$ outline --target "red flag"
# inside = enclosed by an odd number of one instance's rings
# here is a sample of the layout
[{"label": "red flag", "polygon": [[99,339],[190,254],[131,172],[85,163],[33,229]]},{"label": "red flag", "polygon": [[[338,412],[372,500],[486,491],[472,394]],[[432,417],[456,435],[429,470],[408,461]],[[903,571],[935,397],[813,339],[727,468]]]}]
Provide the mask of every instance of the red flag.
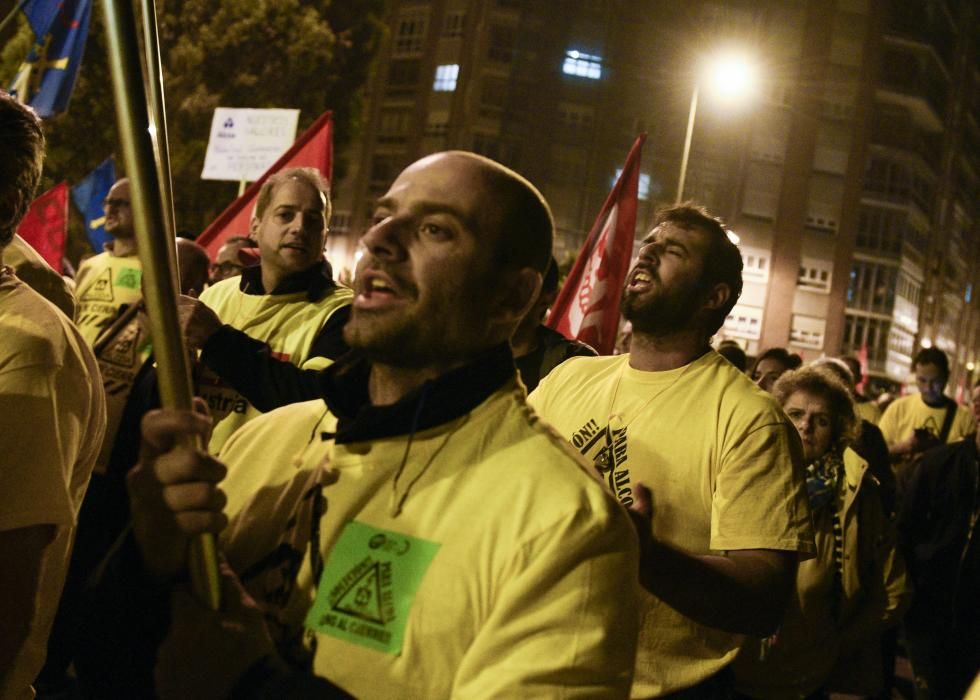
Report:
[{"label": "red flag", "polygon": [[568,337],[582,341],[594,347],[600,354],[607,355],[613,352],[619,320],[620,297],[631,259],[635,234],[640,157],[646,134],[641,134],[633,144],[621,174],[610,193],[552,308],[547,325]]},{"label": "red flag", "polygon": [[251,184],[240,197],[235,200],[197,237],[196,242],[204,247],[213,259],[226,238],[235,235],[248,235],[253,208],[262,185],[269,176],[282,169],[290,167],[317,167],[329,181],[332,177],[332,113],[328,110],[318,118],[270,168],[256,181]]},{"label": "red flag", "polygon": [[859,362],[862,376],[861,382],[856,385],[856,389],[863,393],[868,381],[868,349],[867,344],[862,344],[855,354]]},{"label": "red flag", "polygon": [[38,197],[33,201],[26,215],[17,229],[17,233],[33,247],[56,272],[62,273],[62,260],[64,256],[68,219],[68,197],[69,189],[66,182],[62,182]]}]

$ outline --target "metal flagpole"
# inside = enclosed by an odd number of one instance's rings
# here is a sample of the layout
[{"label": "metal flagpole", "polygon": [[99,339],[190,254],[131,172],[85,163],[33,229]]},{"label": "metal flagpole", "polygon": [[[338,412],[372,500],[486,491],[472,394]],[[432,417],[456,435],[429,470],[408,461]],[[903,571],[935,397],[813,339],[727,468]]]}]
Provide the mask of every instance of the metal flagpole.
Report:
[{"label": "metal flagpole", "polygon": [[10,12],[0,23],[0,31],[6,28],[9,23],[13,21],[15,16],[21,11],[26,4],[28,0],[20,0]]},{"label": "metal flagpole", "polygon": [[176,228],[173,198],[168,134],[165,110],[165,96],[159,48],[159,35],[154,0],[142,0],[141,7],[144,35],[144,49],[148,91],[148,103],[150,111],[150,133],[154,141],[157,173],[161,188],[163,221],[165,232],[171,238],[176,238]]},{"label": "metal flagpole", "polygon": [[[144,295],[150,321],[161,399],[164,407],[191,410],[192,392],[188,357],[180,330],[177,312],[178,288],[175,239],[164,228],[167,224],[158,173],[157,157],[148,128],[150,124],[137,40],[137,27],[130,0],[104,0],[109,59],[118,126],[126,170],[130,180],[134,229],[143,269]],[[212,535],[204,535],[195,539],[191,549],[189,567],[194,588],[201,600],[215,610],[220,606],[220,580],[218,575],[215,539]],[[149,0],[150,10],[155,15],[153,1]]]},{"label": "metal flagpole", "polygon": [[683,150],[676,196],[674,205],[678,205],[682,203],[687,172],[689,156],[693,137],[693,132],[698,103],[699,89],[699,85],[696,83],[694,88],[690,105],[689,115]]}]

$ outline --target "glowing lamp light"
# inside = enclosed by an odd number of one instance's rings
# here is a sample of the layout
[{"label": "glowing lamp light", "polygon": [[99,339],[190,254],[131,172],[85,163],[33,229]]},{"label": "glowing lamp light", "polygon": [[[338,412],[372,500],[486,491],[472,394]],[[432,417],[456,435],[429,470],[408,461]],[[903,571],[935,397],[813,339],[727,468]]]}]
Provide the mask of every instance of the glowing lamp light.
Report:
[{"label": "glowing lamp light", "polygon": [[754,64],[743,55],[732,53],[721,55],[711,60],[707,68],[706,86],[713,95],[723,100],[733,100],[749,96],[755,89],[758,81],[757,70]]},{"label": "glowing lamp light", "polygon": [[921,342],[921,346],[926,349],[931,348],[933,344],[931,339],[927,338],[923,338]]}]

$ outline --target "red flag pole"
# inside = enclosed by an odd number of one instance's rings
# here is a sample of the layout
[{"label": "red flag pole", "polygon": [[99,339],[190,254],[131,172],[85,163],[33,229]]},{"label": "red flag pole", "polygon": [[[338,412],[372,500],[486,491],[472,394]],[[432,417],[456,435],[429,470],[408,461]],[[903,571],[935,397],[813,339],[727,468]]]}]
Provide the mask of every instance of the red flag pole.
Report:
[{"label": "red flag pole", "polygon": [[[552,308],[547,325],[569,337],[588,343],[602,354],[610,354],[613,349],[619,316],[619,298],[632,254],[636,217],[639,170],[642,147],[646,137],[645,133],[638,136],[630,150],[620,176],[608,195],[592,228]],[[574,323],[574,317],[578,319],[586,323]],[[598,319],[589,318],[595,314],[602,317]]]}]

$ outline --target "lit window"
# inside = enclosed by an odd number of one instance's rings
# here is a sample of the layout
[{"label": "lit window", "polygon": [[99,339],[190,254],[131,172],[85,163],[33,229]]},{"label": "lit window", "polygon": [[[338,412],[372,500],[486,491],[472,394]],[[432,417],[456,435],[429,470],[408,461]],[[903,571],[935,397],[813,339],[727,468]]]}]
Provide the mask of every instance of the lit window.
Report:
[{"label": "lit window", "polygon": [[[651,175],[641,172],[639,175],[637,193],[638,199],[642,201],[647,201],[650,195],[651,179]],[[617,168],[615,175],[612,180],[612,187],[616,182],[620,177],[623,171],[623,168]]]},{"label": "lit window", "polygon": [[577,50],[568,50],[566,54],[562,69],[563,73],[569,75],[587,78],[596,80],[601,78],[601,66],[602,60],[601,56],[581,52]]},{"label": "lit window", "polygon": [[437,66],[435,76],[433,87],[434,91],[443,91],[450,92],[455,91],[459,72],[459,64],[448,64]]}]

